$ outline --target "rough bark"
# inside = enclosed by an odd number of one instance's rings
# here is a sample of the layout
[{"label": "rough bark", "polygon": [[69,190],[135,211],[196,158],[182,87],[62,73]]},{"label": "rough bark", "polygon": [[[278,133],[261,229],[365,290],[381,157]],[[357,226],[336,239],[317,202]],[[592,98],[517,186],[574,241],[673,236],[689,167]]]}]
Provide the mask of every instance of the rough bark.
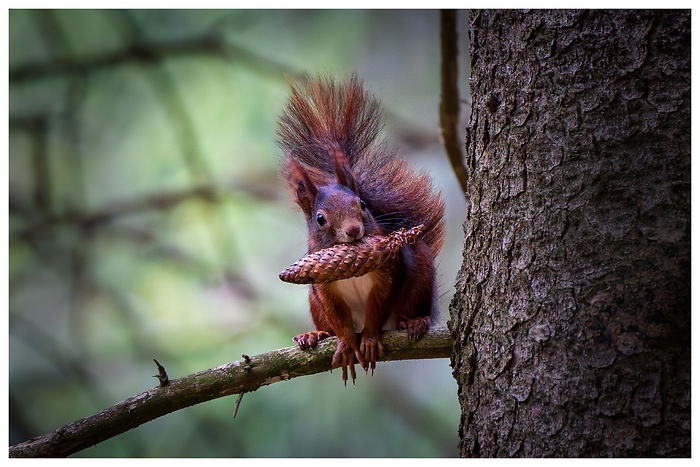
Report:
[{"label": "rough bark", "polygon": [[690,11],[610,11],[475,11],[470,15],[472,111],[467,140],[468,175],[464,262],[451,308],[451,327],[457,338],[453,363],[462,411],[460,447],[463,456],[690,456]]}]

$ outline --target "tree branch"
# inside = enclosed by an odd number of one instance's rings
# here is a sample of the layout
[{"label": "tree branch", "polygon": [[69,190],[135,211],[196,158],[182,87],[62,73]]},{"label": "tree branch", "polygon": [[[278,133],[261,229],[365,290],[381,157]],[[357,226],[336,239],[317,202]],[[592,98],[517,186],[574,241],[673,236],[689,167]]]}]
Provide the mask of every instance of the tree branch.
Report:
[{"label": "tree branch", "polygon": [[440,10],[441,67],[440,127],[443,143],[449,160],[462,190],[466,189],[467,175],[462,148],[464,141],[460,138],[458,129],[460,108],[457,58],[458,54],[456,22],[457,14],[456,10]]},{"label": "tree branch", "polygon": [[[78,452],[171,412],[221,397],[250,392],[267,385],[301,376],[311,375],[329,370],[337,341],[335,337],[319,342],[317,349],[301,351],[296,346],[272,351],[253,357],[245,357],[241,360],[169,381],[164,387],[159,386],[123,401],[98,413],[66,425],[54,431],[8,448],[10,457],[64,457]],[[449,358],[452,352],[453,339],[446,328],[430,329],[418,342],[408,342],[405,332],[391,331],[384,334],[385,361],[418,359]]]},{"label": "tree branch", "polygon": [[12,67],[9,71],[9,81],[14,84],[40,79],[83,73],[97,72],[104,69],[131,64],[152,64],[166,58],[210,56],[240,62],[261,73],[276,77],[286,74],[296,77],[304,76],[301,72],[283,63],[257,56],[243,48],[230,43],[218,35],[205,34],[200,36],[176,40],[131,44],[127,47],[110,53],[91,57],[71,57],[56,59],[49,62],[42,62],[23,64]]}]

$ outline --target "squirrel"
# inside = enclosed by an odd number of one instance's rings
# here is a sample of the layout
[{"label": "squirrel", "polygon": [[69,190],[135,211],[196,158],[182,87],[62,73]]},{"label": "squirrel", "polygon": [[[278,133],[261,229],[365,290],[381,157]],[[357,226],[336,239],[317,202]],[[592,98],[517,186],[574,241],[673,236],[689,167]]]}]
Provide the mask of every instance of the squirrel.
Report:
[{"label": "squirrel", "polygon": [[437,292],[435,260],[445,238],[444,202],[440,193],[435,190],[427,173],[414,169],[379,138],[383,124],[379,101],[363,88],[361,80],[354,74],[341,83],[320,76],[309,80],[305,87],[290,82],[291,96],[278,122],[277,141],[284,155],[281,164],[281,172],[289,187],[293,199],[303,211],[308,227],[308,253],[340,243],[354,242],[366,235],[384,235],[395,230],[423,224],[425,229],[415,242],[402,246],[396,255],[374,271],[363,276],[322,284],[311,284],[309,291],[309,307],[315,330],[297,335],[293,339],[301,350],[315,347],[319,341],[334,335],[339,338],[332,362],[332,368],[342,367],[342,379],[347,384],[348,367],[354,385],[356,377],[354,365],[355,358],[365,371],[375,372],[377,359],[383,357],[382,330],[405,329],[409,340],[416,340],[424,335],[437,313]]}]

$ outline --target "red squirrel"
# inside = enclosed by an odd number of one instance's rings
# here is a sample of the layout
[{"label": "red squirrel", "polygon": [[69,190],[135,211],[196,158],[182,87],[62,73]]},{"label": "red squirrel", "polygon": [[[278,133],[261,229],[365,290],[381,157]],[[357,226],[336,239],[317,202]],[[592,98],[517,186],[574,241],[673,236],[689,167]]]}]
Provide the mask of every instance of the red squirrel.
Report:
[{"label": "red squirrel", "polygon": [[321,77],[310,80],[305,87],[291,83],[291,97],[279,120],[277,132],[278,142],[284,154],[281,171],[289,186],[292,196],[303,212],[308,225],[308,253],[340,243],[357,241],[365,235],[383,235],[403,227],[408,229],[423,223],[424,231],[414,243],[402,246],[397,255],[376,270],[364,276],[327,283],[310,285],[309,296],[310,313],[316,329],[292,338],[302,350],[315,347],[319,341],[334,335],[339,339],[332,361],[332,368],[342,367],[342,379],[346,383],[348,367],[353,383],[356,379],[354,359],[366,370],[375,371],[377,359],[383,356],[382,330],[407,329],[408,340],[417,340],[425,333],[437,313],[437,287],[434,261],[444,241],[444,202],[440,193],[435,190],[428,175],[412,168],[378,137],[383,124],[378,100],[366,91],[356,74],[346,81],[341,83]]}]

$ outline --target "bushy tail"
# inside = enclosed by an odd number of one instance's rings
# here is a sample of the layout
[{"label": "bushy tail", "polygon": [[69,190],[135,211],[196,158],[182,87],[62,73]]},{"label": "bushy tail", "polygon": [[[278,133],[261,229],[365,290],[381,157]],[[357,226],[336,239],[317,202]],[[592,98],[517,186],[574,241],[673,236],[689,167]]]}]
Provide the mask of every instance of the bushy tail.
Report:
[{"label": "bushy tail", "polygon": [[359,193],[380,225],[388,232],[403,227],[410,228],[422,223],[426,227],[421,237],[431,248],[434,255],[438,254],[444,239],[444,203],[440,194],[435,190],[427,173],[417,171],[387,148],[385,143],[378,138],[383,125],[379,102],[375,97],[365,91],[359,78],[353,74],[346,82],[339,84],[330,79],[321,77],[310,80],[303,89],[297,84],[291,84],[291,95],[288,104],[280,118],[277,132],[278,142],[285,155],[282,165],[282,172],[286,177],[295,161],[302,164],[317,184],[331,183],[334,178],[334,169],[331,154],[338,150],[344,154],[357,178]]},{"label": "bushy tail", "polygon": [[364,92],[361,82],[354,74],[347,82],[339,85],[332,80],[320,77],[309,81],[304,90],[297,84],[292,83],[290,100],[280,119],[277,133],[279,143],[286,155],[294,158],[305,166],[318,169],[329,174],[333,174],[333,167],[329,154],[331,148],[338,147],[347,157],[352,167],[378,137],[382,125],[379,101]]}]

